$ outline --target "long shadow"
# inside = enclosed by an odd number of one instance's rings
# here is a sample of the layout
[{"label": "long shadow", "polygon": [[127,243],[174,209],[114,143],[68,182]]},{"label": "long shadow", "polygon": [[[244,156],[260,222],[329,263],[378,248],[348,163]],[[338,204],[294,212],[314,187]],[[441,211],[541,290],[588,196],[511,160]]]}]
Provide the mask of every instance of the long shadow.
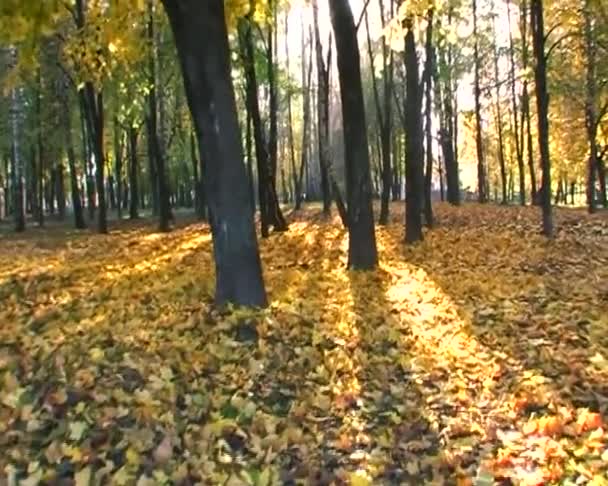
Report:
[{"label": "long shadow", "polygon": [[[585,412],[576,411],[577,406],[589,408],[606,416],[608,369],[601,367],[607,348],[605,340],[597,334],[593,338],[593,314],[599,322],[608,309],[601,286],[589,286],[588,281],[600,282],[608,276],[604,263],[607,259],[606,248],[596,237],[597,227],[582,229],[581,215],[556,213],[563,229],[554,242],[548,242],[536,234],[538,226],[536,212],[531,209],[485,208],[473,206],[461,214],[450,208],[441,216],[447,223],[427,235],[426,241],[418,247],[403,247],[401,229],[389,228],[387,244],[396,250],[400,248],[406,262],[420,269],[449,307],[435,316],[436,324],[425,331],[437,345],[436,350],[430,349],[428,355],[450,355],[460,359],[453,364],[452,373],[466,371],[468,379],[462,381],[469,393],[462,396],[463,404],[472,409],[471,402],[478,409],[471,420],[481,426],[480,435],[474,442],[488,455],[498,454],[502,441],[496,439],[496,431],[522,430],[522,424],[545,417],[557,417],[561,426],[566,433],[570,443],[562,441],[555,450],[566,450],[565,454],[573,454],[585,439],[571,436],[579,429],[586,430],[586,425],[572,425],[572,417],[585,421]],[[545,449],[537,458],[539,466],[553,463],[559,471],[564,458]],[[524,456],[536,448],[534,435],[529,439],[518,437]],[[512,465],[523,458],[503,455],[503,463]],[[601,324],[595,323],[595,333],[604,332]],[[526,467],[532,467],[534,460],[526,459]],[[471,390],[478,399],[471,401]],[[575,225],[576,231],[569,229],[568,225]]]}]

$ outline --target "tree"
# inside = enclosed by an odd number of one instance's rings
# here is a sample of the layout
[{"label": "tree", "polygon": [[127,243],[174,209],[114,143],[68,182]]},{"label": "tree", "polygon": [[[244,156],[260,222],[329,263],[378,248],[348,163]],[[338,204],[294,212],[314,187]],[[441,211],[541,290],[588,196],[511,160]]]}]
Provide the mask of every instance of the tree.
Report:
[{"label": "tree", "polygon": [[480,77],[481,61],[479,49],[478,17],[477,4],[477,0],[473,0],[473,23],[474,29],[473,33],[474,37],[474,88],[475,110],[475,117],[476,125],[475,132],[476,142],[477,166],[478,199],[481,204],[487,202],[486,185],[486,175],[482,131],[481,102],[481,94]]},{"label": "tree", "polygon": [[369,157],[358,44],[354,20],[348,0],[329,0],[331,21],[336,43],[344,135],[349,240],[348,267],[357,270],[366,270],[374,268],[378,262],[371,197],[372,193]]},{"label": "tree", "polygon": [[424,150],[423,146],[422,109],[422,91],[419,79],[419,70],[412,22],[412,18],[407,18],[406,23],[405,47],[406,83],[407,92],[405,104],[406,132],[406,242],[411,243],[423,241],[421,213],[422,211],[424,182],[423,165]]},{"label": "tree", "polygon": [[[24,162],[22,142],[23,142],[22,126],[23,110],[23,94],[20,87],[13,87],[10,94],[11,98],[11,145],[12,163],[11,174],[13,194],[13,204],[15,231],[20,232],[24,231],[26,227],[24,184]],[[13,68],[17,66],[17,51],[14,46],[10,50],[11,61]]]},{"label": "tree", "polygon": [[542,174],[542,229],[544,236],[553,237],[553,224],[551,190],[551,165],[549,147],[549,122],[548,118],[549,104],[549,97],[547,87],[547,80],[546,67],[547,55],[545,51],[545,40],[543,0],[532,0],[531,8],[533,47],[535,59],[535,84],[537,104],[538,130],[538,140],[540,151]]},{"label": "tree", "polygon": [[315,53],[317,72],[317,134],[322,195],[323,199],[323,210],[324,214],[329,215],[331,209],[332,191],[332,185],[329,180],[333,178],[330,171],[329,150],[329,72],[331,64],[331,38],[326,63],[324,59],[319,29],[317,0],[312,0],[315,46]]},{"label": "tree", "polygon": [[222,305],[230,302],[241,305],[266,306],[267,302],[263,279],[245,168],[234,91],[231,77],[230,54],[223,0],[162,0],[169,18],[179,56],[188,103],[193,118],[200,149],[204,142],[208,156],[206,160],[205,188],[210,212],[216,270],[216,304]]}]

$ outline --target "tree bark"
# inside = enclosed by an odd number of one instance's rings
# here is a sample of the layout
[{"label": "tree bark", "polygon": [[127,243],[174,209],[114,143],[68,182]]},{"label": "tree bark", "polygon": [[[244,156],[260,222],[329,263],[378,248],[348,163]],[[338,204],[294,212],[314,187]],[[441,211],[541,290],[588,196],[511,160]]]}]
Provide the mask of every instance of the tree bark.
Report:
[{"label": "tree bark", "polygon": [[329,77],[331,54],[331,37],[327,58],[327,64],[324,59],[320,36],[318,17],[318,9],[317,0],[312,0],[314,32],[315,38],[315,49],[317,73],[317,134],[321,180],[321,186],[323,201],[323,211],[325,215],[329,215],[331,210],[332,192],[332,187],[330,183],[330,178],[333,179],[331,175],[329,155]]},{"label": "tree bark", "polygon": [[478,192],[478,201],[481,203],[487,203],[486,182],[486,174],[484,156],[482,133],[481,104],[480,71],[480,65],[481,61],[479,51],[479,47],[477,13],[477,0],[473,0],[474,50],[474,87],[475,109],[476,131],[477,174]]},{"label": "tree bark", "polygon": [[[522,110],[521,119],[522,131],[520,140],[520,144],[523,154],[524,138],[523,126],[527,126],[525,135],[526,139],[528,166],[530,175],[531,191],[531,200],[534,205],[537,200],[537,192],[536,171],[534,162],[533,147],[533,140],[531,126],[530,101],[527,76],[523,80],[522,93]],[[527,0],[522,0],[520,14],[522,25],[522,68],[525,72],[528,67],[528,37],[527,30],[528,8]]]},{"label": "tree bark", "polygon": [[216,304],[223,305],[230,302],[241,305],[266,307],[267,303],[258,248],[243,156],[236,104],[231,74],[230,55],[223,0],[162,0],[171,24],[183,73],[186,92],[200,147],[204,137],[206,145],[206,176],[204,180],[210,212],[216,268]]},{"label": "tree bark", "polygon": [[429,227],[433,227],[434,221],[432,203],[432,187],[433,165],[432,136],[432,74],[434,70],[433,29],[434,15],[434,11],[431,7],[428,12],[425,48],[426,57],[425,62],[425,73],[423,81],[425,85],[425,98],[426,102],[425,111],[426,149],[425,155],[426,157],[426,164],[424,184],[424,206],[425,224]]},{"label": "tree bark", "polygon": [[407,20],[407,32],[405,38],[405,50],[406,82],[407,92],[405,104],[406,132],[406,243],[413,243],[423,241],[421,212],[423,203],[424,192],[423,156],[424,158],[422,118],[422,91],[419,82],[419,70],[414,35],[412,30],[411,19]]},{"label": "tree bark", "polygon": [[138,141],[138,133],[136,127],[131,123],[128,129],[129,157],[129,196],[129,215],[130,219],[138,219],[139,215],[138,211],[139,205],[139,169],[137,149]]},{"label": "tree bark", "polygon": [[251,15],[241,21],[239,27],[239,39],[244,60],[244,66],[246,81],[246,103],[252,118],[255,149],[258,172],[258,190],[261,218],[261,231],[264,238],[268,237],[270,225],[277,231],[286,231],[288,227],[280,209],[269,155],[263,129],[258,97],[258,86],[255,65],[253,33]]},{"label": "tree bark", "polygon": [[348,267],[357,270],[366,270],[375,268],[378,262],[371,195],[372,195],[368,146],[358,44],[354,20],[348,0],[329,0],[330,16],[336,42],[344,134],[349,240]]},{"label": "tree bark", "polygon": [[157,192],[158,201],[159,231],[166,232],[170,230],[171,211],[170,202],[170,193],[165,165],[165,156],[161,140],[162,123],[159,132],[158,119],[158,111],[159,105],[157,97],[157,87],[159,79],[157,57],[157,47],[155,30],[154,11],[153,3],[149,1],[148,14],[149,15],[147,28],[148,40],[150,48],[149,67],[150,85],[148,97],[148,107],[147,122],[148,124],[149,142],[156,171],[156,186],[152,186],[152,190]]},{"label": "tree bark", "polygon": [[587,204],[589,213],[595,213],[596,183],[596,175],[598,167],[597,160],[597,130],[598,126],[597,103],[596,62],[596,48],[594,36],[594,30],[593,19],[590,0],[583,0],[584,34],[585,44],[586,84],[585,89],[586,93],[585,102],[585,120],[589,150],[587,189]]},{"label": "tree bark", "polygon": [[[381,169],[382,182],[381,195],[381,207],[379,219],[379,225],[388,225],[390,196],[392,183],[391,166],[391,132],[392,110],[392,82],[393,74],[392,51],[387,44],[386,37],[382,35],[382,81],[383,87],[381,100],[375,73],[376,72],[367,11],[364,15],[366,29],[368,53],[372,78],[372,86],[377,117],[379,126],[380,158],[382,162]],[[380,0],[379,5],[382,29],[385,25],[384,2]]]},{"label": "tree bark", "polygon": [[[24,114],[23,105],[23,95],[21,86],[11,88],[11,107],[10,111],[12,160],[12,170],[13,204],[14,226],[16,232],[23,232],[26,228],[25,202],[24,191],[24,163],[22,141],[23,141],[22,126],[22,119]],[[17,64],[17,50],[14,46],[10,51],[12,65]]]},{"label": "tree bark", "polygon": [[549,147],[549,122],[548,118],[549,98],[547,87],[545,42],[543,0],[532,0],[531,6],[532,10],[532,28],[534,53],[536,61],[535,75],[538,121],[538,141],[540,149],[542,173],[542,231],[545,236],[552,237],[554,229],[553,224],[551,190],[551,165]]},{"label": "tree bark", "polygon": [[[501,102],[501,95],[499,73],[499,55],[496,40],[494,41],[493,51],[494,71],[496,87],[496,105],[497,127],[499,158],[501,181],[501,193],[502,191],[501,204],[506,205],[508,201],[508,196],[507,177],[503,133],[503,122]],[[493,24],[494,39],[496,38],[496,31]]]},{"label": "tree bark", "polygon": [[511,0],[508,0],[507,5],[508,26],[509,36],[509,50],[510,72],[510,84],[513,122],[513,128],[519,179],[519,200],[521,205],[525,206],[526,202],[525,187],[525,175],[523,151],[523,124],[521,128],[522,137],[520,134],[520,128],[518,116],[518,111],[516,91],[515,68],[515,52],[512,28],[511,13]]}]

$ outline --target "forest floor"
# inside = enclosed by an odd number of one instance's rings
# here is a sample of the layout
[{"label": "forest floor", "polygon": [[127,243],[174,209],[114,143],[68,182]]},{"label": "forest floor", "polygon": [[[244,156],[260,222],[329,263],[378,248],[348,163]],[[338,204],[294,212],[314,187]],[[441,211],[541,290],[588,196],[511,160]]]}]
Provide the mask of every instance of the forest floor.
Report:
[{"label": "forest floor", "polygon": [[391,225],[377,228],[381,266],[375,273],[355,273],[345,270],[346,236],[337,219],[325,222],[314,207],[292,217],[290,230],[260,243],[271,307],[263,312],[211,310],[214,279],[210,232],[204,224],[180,225],[170,234],[156,234],[151,221],[124,225],[107,235],[50,230],[0,238],[0,484],[98,485],[207,484],[241,485],[298,484],[477,485],[608,484],[608,254],[608,215],[587,216],[582,210],[557,210],[557,239],[548,241],[538,234],[540,215],[537,209],[489,206],[437,207],[438,224],[418,247],[403,246],[403,206],[394,204]]}]

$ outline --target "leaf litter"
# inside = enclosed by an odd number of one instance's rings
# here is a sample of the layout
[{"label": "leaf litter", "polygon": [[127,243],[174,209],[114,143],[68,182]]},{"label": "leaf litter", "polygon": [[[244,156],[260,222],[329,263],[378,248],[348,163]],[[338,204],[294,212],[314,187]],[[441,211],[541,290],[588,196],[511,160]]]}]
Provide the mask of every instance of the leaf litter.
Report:
[{"label": "leaf litter", "polygon": [[437,207],[439,224],[418,247],[403,246],[402,206],[394,206],[391,225],[377,228],[381,266],[373,273],[348,272],[345,267],[346,234],[337,220],[325,221],[312,208],[293,216],[290,231],[260,243],[271,307],[263,311],[212,308],[213,265],[208,227],[196,223],[162,236],[137,225],[106,236],[85,234],[56,237],[41,245],[32,237],[0,241],[0,466],[5,484],[67,484],[84,485],[213,484],[244,485],[297,484],[437,484],[480,485],[607,484],[608,468],[608,223],[604,215],[589,217],[577,211],[557,211],[560,232],[553,242],[538,236],[536,210],[470,205],[459,208]]}]

